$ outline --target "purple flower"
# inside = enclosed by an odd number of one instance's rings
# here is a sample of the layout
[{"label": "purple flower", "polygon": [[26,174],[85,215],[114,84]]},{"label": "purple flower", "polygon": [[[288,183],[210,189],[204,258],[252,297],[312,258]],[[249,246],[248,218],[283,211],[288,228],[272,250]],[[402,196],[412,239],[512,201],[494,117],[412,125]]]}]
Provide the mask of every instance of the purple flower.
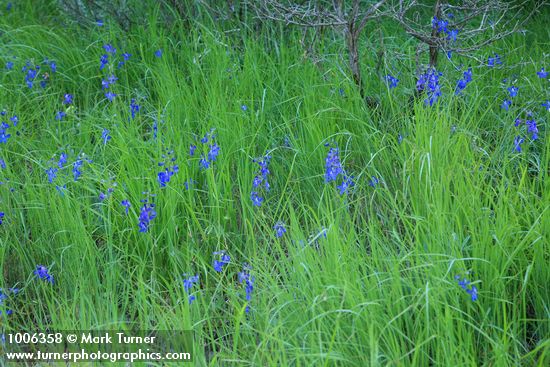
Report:
[{"label": "purple flower", "polygon": [[69,105],[73,103],[73,96],[70,94],[65,94],[64,97],[63,104]]},{"label": "purple flower", "polygon": [[114,55],[116,52],[116,48],[114,48],[111,44],[107,44],[103,46],[106,52],[112,55]]},{"label": "purple flower", "polygon": [[516,97],[519,90],[519,88],[515,86],[511,86],[508,88],[507,89],[509,93],[511,98]]},{"label": "purple flower", "polygon": [[190,156],[194,156],[195,150],[196,152],[197,146],[192,144],[191,143],[189,150],[189,152]]},{"label": "purple flower", "polygon": [[253,205],[259,207],[263,204],[261,203],[265,200],[263,198],[259,196],[258,192],[254,191],[252,191],[250,195]]},{"label": "purple flower", "polygon": [[533,119],[531,113],[529,113],[528,116],[529,117],[526,121],[526,124],[528,129],[528,133],[531,133],[532,135],[531,137],[533,141],[538,139],[538,131],[537,124],[534,118]]},{"label": "purple flower", "polygon": [[524,141],[523,137],[517,136],[516,137],[514,140],[514,144],[515,150],[518,152],[522,152],[521,145]]},{"label": "purple flower", "polygon": [[476,286],[472,285],[471,284],[466,278],[462,279],[458,274],[456,277],[455,275],[455,280],[457,281],[459,286],[471,296],[471,300],[474,301],[478,300],[478,290]]},{"label": "purple flower", "polygon": [[104,70],[102,69],[108,64],[109,60],[108,59],[108,55],[106,54],[102,54],[100,58],[100,70]]},{"label": "purple flower", "polygon": [[342,183],[336,187],[340,190],[340,195],[342,195],[349,192],[347,191],[356,184],[354,182],[353,180],[353,176],[348,176],[344,175],[344,177]]},{"label": "purple flower", "polygon": [[501,105],[501,108],[505,110],[506,111],[508,111],[511,104],[512,103],[511,100],[505,99]]},{"label": "purple flower", "polygon": [[[252,293],[254,288],[255,277],[250,275],[250,270],[251,270],[250,266],[249,266],[245,264],[243,267],[243,271],[238,273],[238,277],[240,285],[241,284],[245,283],[245,297],[248,302],[251,300]],[[247,305],[245,309],[245,313],[249,313],[250,309],[250,305]]]},{"label": "purple flower", "polygon": [[550,112],[550,100],[545,101],[547,102],[541,104],[542,106],[546,108],[546,110]]},{"label": "purple flower", "polygon": [[128,214],[129,208],[131,207],[131,203],[126,199],[127,200],[122,200],[121,203],[122,206],[125,207],[125,212],[127,216]]},{"label": "purple flower", "polygon": [[83,160],[82,159],[78,159],[73,163],[73,167],[72,172],[73,172],[74,180],[75,182],[80,177],[82,173],[80,169],[81,168],[83,164]]},{"label": "purple flower", "polygon": [[198,275],[192,276],[187,277],[185,273],[184,275],[183,284],[185,292],[188,294],[188,302],[190,306],[192,303],[196,298],[195,296],[190,294],[191,290],[194,285],[199,283],[199,277]]},{"label": "purple flower", "polygon": [[134,119],[137,112],[139,112],[140,108],[141,107],[137,104],[135,99],[132,99],[130,105],[131,118]]},{"label": "purple flower", "polygon": [[61,121],[66,115],[67,114],[63,111],[60,111],[56,113],[55,119]]},{"label": "purple flower", "polygon": [[537,72],[538,77],[542,79],[546,79],[548,76],[548,72],[546,72],[544,67],[543,66],[539,72]]},{"label": "purple flower", "polygon": [[109,134],[109,130],[105,128],[104,128],[102,132],[102,139],[105,146],[107,143],[111,138],[111,136]]},{"label": "purple flower", "polygon": [[221,251],[218,251],[213,253],[214,256],[218,257],[219,260],[214,259],[213,264],[214,269],[217,273],[222,271],[224,266],[230,263],[230,256],[226,254],[224,250]]},{"label": "purple flower", "polygon": [[248,109],[247,105],[243,104],[241,106],[241,110],[243,111],[247,111]]},{"label": "purple flower", "polygon": [[145,202],[141,209],[140,215],[139,218],[139,232],[147,232],[149,228],[150,224],[151,221],[155,218],[157,214],[154,208],[155,205],[151,203],[152,204]]},{"label": "purple flower", "polygon": [[275,229],[276,233],[276,237],[280,238],[281,237],[287,232],[285,225],[282,221],[278,221],[274,226],[273,228]]},{"label": "purple flower", "polygon": [[488,59],[488,65],[489,67],[493,67],[496,65],[501,65],[502,63],[499,55],[495,53],[493,57],[489,56]]},{"label": "purple flower", "polygon": [[47,281],[51,283],[52,284],[54,283],[54,279],[53,275],[51,275],[46,267],[42,265],[37,265],[34,274],[38,276],[39,279],[42,279]]},{"label": "purple flower", "polygon": [[114,93],[110,91],[106,93],[105,92],[105,96],[111,103],[117,95],[117,94]]},{"label": "purple flower", "polygon": [[62,168],[65,163],[67,163],[67,154],[65,153],[61,153],[60,156],[58,163],[58,167],[61,168]]},{"label": "purple flower", "polygon": [[372,175],[371,180],[369,180],[369,186],[374,187],[376,187],[378,185],[379,181],[374,175],[373,177]]},{"label": "purple flower", "polygon": [[390,90],[391,89],[397,87],[398,83],[399,83],[399,79],[396,78],[389,74],[387,75],[386,76],[386,80],[389,85]]},{"label": "purple flower", "polygon": [[0,212],[0,226],[3,222],[3,218],[5,217],[5,213],[4,212]]},{"label": "purple flower", "polygon": [[46,170],[46,171],[48,178],[49,183],[52,183],[53,181],[57,176],[57,171],[59,171],[55,168],[51,167],[50,168]]},{"label": "purple flower", "polygon": [[160,58],[162,55],[162,49],[157,49],[159,50],[156,50],[154,54],[156,56],[154,57]]},{"label": "purple flower", "polygon": [[12,70],[14,65],[14,63],[9,61],[7,61],[5,66],[7,70]]},{"label": "purple flower", "polygon": [[328,183],[337,179],[339,175],[343,173],[343,169],[340,161],[338,148],[330,148],[325,161],[325,166],[326,170],[325,175],[325,182]]},{"label": "purple flower", "polygon": [[219,154],[220,148],[218,144],[216,143],[210,145],[210,149],[208,155],[208,160],[212,162],[214,162]]}]

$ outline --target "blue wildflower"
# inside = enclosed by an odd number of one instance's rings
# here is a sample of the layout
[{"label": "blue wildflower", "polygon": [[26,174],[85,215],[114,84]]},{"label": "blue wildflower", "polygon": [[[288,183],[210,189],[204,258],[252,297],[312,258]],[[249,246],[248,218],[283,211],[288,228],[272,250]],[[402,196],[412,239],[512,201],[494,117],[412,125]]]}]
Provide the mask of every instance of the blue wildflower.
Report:
[{"label": "blue wildflower", "polygon": [[111,138],[110,134],[109,136],[109,130],[105,128],[104,128],[102,132],[102,136],[103,144],[106,145],[107,143]]},{"label": "blue wildflower", "polygon": [[356,184],[354,182],[353,180],[353,176],[348,176],[344,174],[344,177],[340,185],[337,186],[337,187],[340,191],[340,195],[342,195],[349,192],[347,191]]},{"label": "blue wildflower", "polygon": [[443,73],[439,72],[434,68],[430,67],[425,73],[420,75],[416,85],[416,87],[419,92],[426,91],[428,96],[425,100],[425,104],[432,106],[438,99],[442,94],[439,82],[439,78]]},{"label": "blue wildflower", "polygon": [[459,286],[464,290],[471,296],[471,300],[474,301],[478,300],[478,290],[476,286],[472,285],[471,284],[466,278],[462,279],[458,274],[456,277],[455,275],[455,280],[457,280]]},{"label": "blue wildflower", "polygon": [[208,169],[210,166],[210,161],[208,161],[204,155],[203,153],[199,162],[199,164],[201,169]]},{"label": "blue wildflower", "polygon": [[505,99],[501,105],[501,108],[505,110],[506,111],[508,111],[510,106],[511,106],[512,103],[511,100]]},{"label": "blue wildflower", "polygon": [[213,264],[214,270],[217,272],[221,272],[223,269],[223,267],[230,263],[230,256],[226,254],[224,250],[220,251],[217,251],[213,253],[213,255],[218,257],[219,260],[214,259]]},{"label": "blue wildflower", "polygon": [[493,67],[496,65],[500,65],[502,64],[501,59],[499,55],[495,53],[493,57],[489,56],[488,59],[488,65],[489,67]]},{"label": "blue wildflower", "polygon": [[56,113],[55,119],[59,121],[61,121],[66,115],[67,114],[63,111],[60,111]]},{"label": "blue wildflower", "polygon": [[114,55],[116,52],[116,48],[114,48],[111,44],[107,44],[103,46],[106,52],[112,55]]},{"label": "blue wildflower", "polygon": [[285,225],[282,221],[278,221],[274,226],[273,228],[274,228],[276,233],[276,237],[280,238],[281,237],[287,232]]},{"label": "blue wildflower", "polygon": [[191,143],[189,150],[189,152],[190,156],[194,156],[195,150],[196,152],[197,146],[192,144]]},{"label": "blue wildflower", "polygon": [[111,103],[117,95],[117,94],[114,93],[110,91],[106,93],[105,92],[105,96]]},{"label": "blue wildflower", "polygon": [[73,103],[73,96],[70,94],[65,94],[64,97],[63,104],[69,105]]},{"label": "blue wildflower", "polygon": [[[245,297],[247,302],[250,302],[251,300],[252,293],[254,288],[255,277],[250,275],[250,268],[246,263],[243,267],[243,271],[238,273],[238,277],[240,285],[241,284],[245,283]],[[247,303],[247,305],[244,312],[249,313],[250,309],[250,307]]]},{"label": "blue wildflower", "polygon": [[521,145],[524,141],[524,139],[520,136],[516,136],[514,140],[514,144],[515,150],[518,152],[522,152]]},{"label": "blue wildflower", "polygon": [[54,283],[54,279],[53,275],[51,275],[46,267],[42,265],[37,265],[34,274],[38,276],[39,279],[42,279],[47,281],[51,283],[52,284]]},{"label": "blue wildflower", "polygon": [[127,216],[128,214],[129,208],[131,207],[131,203],[126,199],[127,200],[122,200],[121,203],[122,206],[125,207],[125,212]]},{"label": "blue wildflower", "polygon": [[74,180],[75,182],[80,177],[82,173],[80,169],[81,168],[83,164],[83,160],[82,159],[78,159],[73,163],[73,167],[72,172],[73,172]]},{"label": "blue wildflower", "polygon": [[157,49],[159,50],[156,50],[154,54],[156,56],[154,57],[160,58],[162,55],[162,49]]},{"label": "blue wildflower", "polygon": [[52,73],[56,73],[57,69],[57,65],[53,60],[50,64],[50,70]]},{"label": "blue wildflower", "polygon": [[196,298],[195,296],[190,294],[192,289],[194,285],[199,283],[199,276],[197,275],[187,277],[187,276],[188,275],[184,274],[183,284],[185,292],[188,294],[188,302],[190,306],[192,303]]},{"label": "blue wildflower", "polygon": [[0,226],[3,222],[3,218],[5,217],[5,213],[4,212],[0,212]]},{"label": "blue wildflower", "polygon": [[374,187],[376,187],[378,185],[379,181],[374,175],[373,177],[372,175],[371,180],[369,180],[369,186]]},{"label": "blue wildflower", "polygon": [[534,118],[532,118],[532,115],[530,111],[528,114],[528,118],[525,123],[526,123],[528,129],[528,133],[531,133],[532,135],[531,137],[533,141],[538,139],[538,131],[537,124]]},{"label": "blue wildflower", "polygon": [[254,191],[252,191],[250,195],[251,200],[254,206],[257,206],[259,207],[263,204],[261,203],[265,200],[263,198],[259,196],[258,192]]},{"label": "blue wildflower", "polygon": [[389,74],[387,75],[386,76],[386,80],[389,85],[390,90],[391,89],[397,87],[398,83],[399,83],[399,79],[396,78]]},{"label": "blue wildflower", "polygon": [[154,209],[155,205],[151,203],[152,204],[150,204],[145,201],[143,206],[142,206],[139,218],[139,232],[147,232],[149,228],[150,224],[151,221],[155,218],[157,214],[155,210]]},{"label": "blue wildflower", "polygon": [[12,70],[14,65],[14,63],[9,61],[7,61],[5,66],[7,70]]},{"label": "blue wildflower", "polygon": [[65,153],[61,153],[60,156],[58,163],[59,168],[62,168],[65,163],[67,163],[67,154]]},{"label": "blue wildflower", "polygon": [[139,112],[140,108],[141,107],[137,104],[135,99],[133,98],[131,101],[130,106],[131,118],[134,119],[137,112]]},{"label": "blue wildflower", "polygon": [[47,176],[48,174],[48,179],[49,183],[52,183],[53,181],[57,176],[57,171],[59,171],[55,168],[51,167],[50,168],[46,170]]},{"label": "blue wildflower", "polygon": [[104,21],[100,19],[96,20],[96,25],[99,27],[103,27],[104,25]]},{"label": "blue wildflower", "polygon": [[102,54],[100,58],[100,70],[104,70],[102,69],[108,64],[109,60],[108,59],[108,55],[106,54]]},{"label": "blue wildflower", "polygon": [[519,88],[514,86],[511,86],[508,88],[507,89],[509,93],[511,98],[516,97],[519,90]]},{"label": "blue wildflower", "polygon": [[208,153],[208,160],[212,162],[214,162],[219,154],[220,148],[218,144],[216,143],[210,145],[210,149]]},{"label": "blue wildflower", "polygon": [[541,104],[542,106],[546,108],[546,110],[550,112],[550,100],[545,101],[547,102]]},{"label": "blue wildflower", "polygon": [[6,164],[4,160],[0,158],[0,168],[4,169],[6,168]]},{"label": "blue wildflower", "polygon": [[325,175],[325,182],[328,183],[337,179],[339,175],[343,173],[343,169],[340,161],[339,152],[338,148],[332,147],[329,150],[329,151],[325,160],[325,166],[326,170]]},{"label": "blue wildflower", "polygon": [[548,72],[546,72],[544,67],[543,66],[539,72],[537,72],[538,77],[542,79],[546,79],[548,76]]}]

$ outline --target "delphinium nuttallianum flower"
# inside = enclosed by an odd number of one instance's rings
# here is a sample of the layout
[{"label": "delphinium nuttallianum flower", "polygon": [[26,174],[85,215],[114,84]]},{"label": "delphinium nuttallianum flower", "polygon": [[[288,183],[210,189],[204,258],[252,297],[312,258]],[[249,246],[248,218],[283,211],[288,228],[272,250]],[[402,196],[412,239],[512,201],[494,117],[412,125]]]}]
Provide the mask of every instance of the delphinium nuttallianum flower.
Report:
[{"label": "delphinium nuttallianum flower", "polygon": [[259,165],[259,169],[254,178],[252,184],[253,187],[250,196],[253,205],[260,207],[264,199],[261,195],[262,190],[265,193],[269,192],[270,188],[268,177],[270,173],[269,168],[269,164],[272,156],[266,154],[265,156],[259,159],[252,160]]},{"label": "delphinium nuttallianum flower", "polygon": [[250,308],[249,303],[251,300],[252,294],[254,287],[255,277],[250,274],[251,267],[249,265],[245,264],[242,271],[238,273],[239,284],[244,284],[245,290],[245,297],[247,304],[245,310],[246,314],[250,312]]},{"label": "delphinium nuttallianum flower", "polygon": [[550,100],[545,100],[547,101],[540,104],[544,107],[545,107],[545,108],[549,113],[550,111]]},{"label": "delphinium nuttallianum flower", "polygon": [[416,88],[418,92],[424,92],[427,94],[427,98],[424,101],[426,105],[432,106],[439,98],[442,94],[441,89],[439,82],[439,79],[442,73],[437,71],[434,67],[429,67],[426,72],[420,75],[416,84]]},{"label": "delphinium nuttallianum flower", "polygon": [[488,57],[487,65],[490,67],[494,67],[496,65],[501,65],[502,63],[500,56],[496,53],[494,53],[494,55]]},{"label": "delphinium nuttallianum flower", "polygon": [[277,238],[281,238],[287,231],[284,222],[280,221],[278,221],[274,226],[273,228],[275,229],[275,234]]},{"label": "delphinium nuttallianum flower", "polygon": [[199,276],[197,275],[192,276],[188,276],[184,274],[183,284],[184,288],[185,291],[188,296],[188,302],[190,306],[192,303],[196,298],[196,296],[192,294],[191,293],[194,284],[199,284]]},{"label": "delphinium nuttallianum flower", "polygon": [[111,140],[111,136],[109,134],[110,131],[108,129],[104,128],[102,131],[102,136],[101,136],[103,144],[106,145],[109,140]]},{"label": "delphinium nuttallianum flower", "polygon": [[53,275],[50,274],[48,269],[44,266],[42,265],[37,265],[35,270],[34,273],[38,278],[49,282],[52,284],[54,283],[54,279]]},{"label": "delphinium nuttallianum flower", "polygon": [[219,251],[217,251],[212,254],[215,258],[213,261],[213,267],[216,272],[221,272],[223,269],[223,267],[230,263],[230,256],[226,254],[227,253],[223,250]]},{"label": "delphinium nuttallianum flower", "polygon": [[3,223],[4,217],[5,217],[5,213],[1,211],[0,212],[0,225],[4,224]]},{"label": "delphinium nuttallianum flower", "polygon": [[472,80],[472,68],[470,67],[469,66],[468,70],[463,73],[463,78],[458,81],[456,86],[455,95],[459,95],[466,87]]},{"label": "delphinium nuttallianum flower", "polygon": [[[199,140],[201,144],[203,153],[201,153],[201,157],[199,161],[199,166],[201,170],[205,170],[209,168],[213,162],[215,162],[220,152],[220,147],[216,141],[216,136],[214,133],[214,129],[211,129],[209,133],[206,133],[204,137]],[[193,144],[190,147],[190,155],[194,156],[197,145]]]},{"label": "delphinium nuttallianum flower", "polygon": [[548,76],[548,72],[544,70],[546,69],[543,66],[539,72],[537,72],[537,76],[541,79],[546,79]]},{"label": "delphinium nuttallianum flower", "polygon": [[[170,180],[173,175],[179,171],[179,166],[173,163],[176,161],[176,157],[174,157],[174,150],[167,150],[166,154],[163,154],[164,161],[158,163],[158,166],[164,167],[164,170],[158,173],[157,178],[161,188],[166,186],[166,185]],[[169,163],[166,162],[167,158]]]},{"label": "delphinium nuttallianum flower", "polygon": [[137,113],[140,109],[140,105],[138,105],[135,98],[132,98],[130,103],[130,107],[131,119],[135,119],[135,117]]},{"label": "delphinium nuttallianum flower", "polygon": [[[0,309],[2,308],[6,308],[5,313],[6,316],[13,314],[13,310],[7,308],[6,302],[9,300],[10,296],[12,296],[16,295],[19,291],[19,289],[15,288],[10,288],[6,290],[0,288]],[[1,309],[0,312],[0,318],[3,314],[3,312]]]},{"label": "delphinium nuttallianum flower", "polygon": [[121,205],[125,208],[125,214],[128,215],[129,208],[131,207],[131,202],[130,204],[129,200],[126,199],[121,201]]},{"label": "delphinium nuttallianum flower", "polygon": [[138,225],[139,231],[143,233],[148,232],[150,226],[150,222],[155,218],[157,214],[155,210],[155,203],[149,203],[147,199],[142,199],[141,201],[143,205],[140,210],[139,221]]},{"label": "delphinium nuttallianum flower", "polygon": [[[350,188],[354,186],[353,176],[349,176],[345,171],[340,161],[339,148],[336,146],[330,147],[325,160],[325,183],[329,183],[335,181],[341,180],[341,183],[336,187],[339,189],[340,195],[347,193],[349,193]],[[328,142],[325,146],[329,147],[330,145]]]},{"label": "delphinium nuttallianum flower", "polygon": [[1,115],[0,130],[0,144],[2,143],[6,144],[12,135],[11,135],[10,131],[12,131],[11,129],[16,127],[19,121],[18,115],[14,115],[8,119],[8,121],[4,120],[6,115],[5,113]]},{"label": "delphinium nuttallianum flower", "polygon": [[390,89],[396,88],[399,82],[399,78],[398,80],[397,78],[392,76],[393,75],[388,74],[387,76],[386,74],[386,81]]},{"label": "delphinium nuttallianum flower", "polygon": [[478,298],[478,290],[476,286],[471,284],[466,278],[461,279],[461,278],[458,274],[457,276],[456,274],[455,279],[458,283],[459,286],[471,296],[471,301],[476,301]]}]

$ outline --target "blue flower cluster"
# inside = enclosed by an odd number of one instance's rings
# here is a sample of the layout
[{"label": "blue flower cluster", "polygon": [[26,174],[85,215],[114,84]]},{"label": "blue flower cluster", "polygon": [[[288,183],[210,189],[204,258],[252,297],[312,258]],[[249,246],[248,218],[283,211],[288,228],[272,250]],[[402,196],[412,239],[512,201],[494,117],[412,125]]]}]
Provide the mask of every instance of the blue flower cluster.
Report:
[{"label": "blue flower cluster", "polygon": [[[19,289],[15,288],[10,288],[4,291],[1,287],[0,290],[0,308],[6,307],[5,306],[5,302],[12,296],[16,295],[19,291]],[[13,310],[7,308],[5,312],[6,316],[13,314]],[[3,312],[4,311],[0,310],[0,317],[2,316]]]},{"label": "blue flower cluster", "polygon": [[[245,297],[247,302],[250,302],[254,286],[255,277],[251,276],[250,272],[251,268],[246,264],[245,264],[242,271],[238,274],[239,283],[242,284],[244,283],[245,289]],[[250,309],[250,307],[247,303],[245,310],[246,313],[249,313]]]},{"label": "blue flower cluster", "polygon": [[174,150],[167,150],[167,153],[162,156],[165,160],[165,161],[157,163],[160,166],[166,167],[163,169],[165,170],[158,173],[157,178],[161,188],[166,186],[166,185],[170,180],[173,175],[179,171],[179,167],[176,163],[170,166],[167,165],[166,161],[167,158],[172,163],[176,161],[176,157],[174,157]]},{"label": "blue flower cluster", "polygon": [[219,251],[217,251],[212,254],[218,259],[214,259],[213,264],[214,269],[217,273],[222,271],[224,266],[228,265],[230,261],[230,256],[226,254],[227,253],[223,250]]},{"label": "blue flower cluster", "polygon": [[455,275],[455,279],[458,283],[458,285],[470,295],[472,301],[476,301],[478,298],[478,290],[476,286],[472,285],[471,284],[466,278],[462,279],[459,275]]},{"label": "blue flower cluster", "polygon": [[259,159],[252,160],[259,165],[259,172],[255,176],[252,184],[253,188],[250,194],[250,197],[253,205],[260,207],[265,199],[259,194],[258,190],[263,186],[263,190],[267,193],[270,189],[270,185],[268,181],[268,177],[270,172],[268,167],[272,156],[266,154],[263,158]]},{"label": "blue flower cluster", "polygon": [[[214,129],[211,129],[209,133],[206,133],[204,137],[200,139],[200,142],[205,148],[208,144],[208,150],[207,154],[202,153],[199,163],[201,169],[208,169],[214,161],[215,162],[220,152],[220,148],[216,141],[216,136],[214,133]],[[190,156],[194,156],[195,152],[198,146],[192,143],[189,150]]]},{"label": "blue flower cluster", "polygon": [[148,232],[149,227],[151,221],[155,218],[157,214],[155,210],[155,203],[149,203],[147,199],[142,199],[141,201],[143,204],[140,211],[138,227],[139,227],[139,232],[143,233]]},{"label": "blue flower cluster", "polygon": [[44,266],[42,265],[37,265],[35,270],[34,273],[38,278],[46,281],[52,284],[54,283],[54,279],[53,275],[50,274],[48,269]]},{"label": "blue flower cluster", "polygon": [[463,73],[463,78],[458,81],[456,86],[455,95],[457,95],[461,93],[472,80],[472,69],[473,68],[469,67],[468,70]]},{"label": "blue flower cluster", "polygon": [[185,292],[188,294],[188,302],[190,306],[192,303],[196,298],[196,296],[191,294],[191,289],[193,288],[194,284],[199,284],[199,276],[197,275],[192,276],[188,276],[186,274],[182,275],[184,276],[183,283]]},{"label": "blue flower cluster", "polygon": [[442,95],[441,88],[439,83],[439,79],[442,73],[437,71],[435,68],[431,67],[427,69],[427,71],[419,76],[416,86],[418,92],[427,92],[427,97],[424,101],[426,105],[432,106],[438,99]]},{"label": "blue flower cluster", "polygon": [[[353,180],[353,176],[348,175],[343,168],[340,160],[339,151],[338,147],[330,147],[325,160],[325,182],[328,183],[333,181],[337,181],[341,176],[342,182],[336,187],[340,190],[340,195],[347,193],[349,193],[349,189],[355,185]],[[327,143],[324,145],[328,147],[331,145]]]},{"label": "blue flower cluster", "polygon": [[8,129],[15,127],[16,127],[19,120],[17,116],[13,115],[9,120],[11,122],[11,126],[9,122],[5,121],[6,112],[2,111],[0,114],[1,121],[0,130],[0,143],[2,143],[6,144],[11,136],[11,135],[8,131]]}]

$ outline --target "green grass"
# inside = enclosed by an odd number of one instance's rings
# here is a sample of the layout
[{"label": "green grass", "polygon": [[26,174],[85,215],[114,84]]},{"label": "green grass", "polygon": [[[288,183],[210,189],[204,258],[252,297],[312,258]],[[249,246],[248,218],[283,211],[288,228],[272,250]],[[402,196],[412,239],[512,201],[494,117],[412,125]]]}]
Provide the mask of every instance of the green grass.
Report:
[{"label": "green grass", "polygon": [[[526,36],[517,35],[479,53],[481,60],[495,50],[505,55],[503,67],[491,69],[472,60],[453,57],[454,65],[472,63],[475,77],[462,96],[454,96],[454,84],[463,75],[446,59],[440,64],[444,94],[435,107],[426,107],[422,100],[408,104],[414,89],[414,43],[387,26],[387,47],[411,56],[402,60],[387,57],[382,77],[370,70],[376,51],[364,48],[366,91],[380,99],[380,108],[372,111],[363,103],[340,58],[341,45],[331,40],[320,46],[324,61],[316,65],[304,57],[297,32],[278,39],[279,31],[227,33],[204,19],[190,30],[180,25],[165,31],[155,19],[125,35],[113,25],[85,30],[15,9],[0,19],[0,67],[12,59],[15,69],[0,71],[0,106],[20,119],[7,144],[0,144],[0,156],[8,166],[0,171],[0,210],[6,213],[0,229],[0,288],[22,288],[1,307],[15,312],[0,318],[2,331],[137,328],[143,330],[177,328],[194,330],[196,366],[475,366],[546,365],[550,362],[549,286],[550,211],[548,114],[540,104],[550,97],[548,82],[535,76],[542,65],[550,70],[548,32],[541,18],[531,24]],[[338,143],[346,170],[355,176],[356,185],[351,194],[340,196],[334,184],[324,184],[324,167],[328,141]],[[113,89],[118,95],[112,104],[105,100],[100,81],[111,72],[99,70],[99,58],[108,42],[133,55],[126,65],[112,70],[119,78]],[[258,166],[251,159],[271,153],[271,188],[262,207],[254,207],[249,196]],[[27,59],[41,62],[47,56],[59,65],[46,88],[27,88],[21,68]],[[209,170],[199,170],[200,149],[190,158],[189,145],[214,127],[222,154]],[[83,165],[81,178],[73,182],[70,165],[59,171],[55,183],[49,184],[44,170],[65,151],[71,164],[81,152],[94,161]],[[157,182],[158,164],[166,148],[174,150],[180,170],[162,190]],[[148,233],[139,233],[137,223],[144,192],[152,193],[157,213]],[[540,130],[537,142],[513,126],[516,115],[532,109]],[[245,313],[244,288],[236,278],[244,263],[251,264],[255,282],[249,313]],[[521,91],[507,114],[498,107],[507,94],[500,81],[515,74]],[[188,305],[181,274],[200,274],[200,286],[195,286],[196,302]],[[472,302],[453,277],[467,274],[479,290],[479,300]],[[224,249],[232,260],[221,274],[212,269],[212,252]],[[53,119],[65,93],[73,93],[75,102],[62,122]],[[45,264],[56,279],[53,286],[32,274],[37,264]],[[385,73],[399,74],[400,87],[389,91],[382,80]],[[135,120],[129,120],[129,99],[136,98],[142,107]],[[272,226],[279,220],[286,222],[287,234],[277,239]],[[518,133],[525,137],[522,153],[515,152],[513,142]],[[101,202],[97,196],[117,182],[113,195]],[[109,128],[112,139],[104,146],[101,139],[102,128]],[[133,204],[127,217],[120,202],[127,198]],[[157,139],[151,134],[155,119],[159,122]],[[373,175],[381,181],[374,189],[368,183]],[[54,185],[68,185],[62,196]],[[153,57],[158,48],[164,49],[162,58]],[[198,181],[186,191],[184,181]],[[326,239],[317,234],[326,227]]]}]

